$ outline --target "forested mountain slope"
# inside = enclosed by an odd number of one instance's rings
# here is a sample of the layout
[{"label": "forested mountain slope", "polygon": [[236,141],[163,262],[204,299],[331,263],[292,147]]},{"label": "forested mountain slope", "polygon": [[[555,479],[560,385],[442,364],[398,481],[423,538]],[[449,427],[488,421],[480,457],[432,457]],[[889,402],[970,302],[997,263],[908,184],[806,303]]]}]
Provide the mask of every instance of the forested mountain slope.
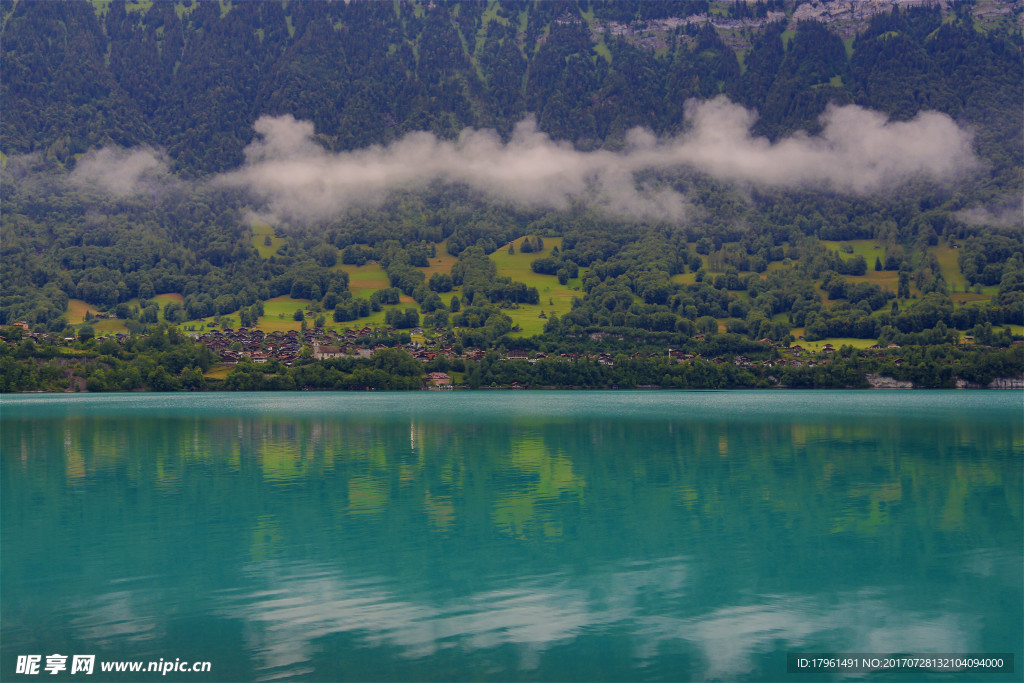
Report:
[{"label": "forested mountain slope", "polygon": [[[239,165],[258,116],[288,114],[313,122],[322,141],[332,149],[356,149],[425,129],[450,138],[466,127],[494,128],[506,134],[527,112],[536,115],[540,131],[580,145],[617,144],[630,127],[643,126],[660,135],[680,130],[685,100],[726,94],[760,113],[756,131],[774,137],[801,128],[813,131],[827,103],[857,103],[904,120],[923,110],[935,110],[980,127],[982,153],[1002,166],[1020,164],[1008,151],[1021,148],[1020,33],[977,29],[964,2],[959,16],[928,7],[877,15],[848,45],[821,22],[787,20],[780,10],[794,5],[777,2],[750,6],[780,20],[749,31],[751,47],[737,55],[710,24],[694,20],[708,8],[708,2],[238,2],[5,2],[0,7],[3,23],[2,93],[5,112],[0,130],[5,154],[41,151],[63,162],[95,146],[150,144],[167,150],[178,170],[205,174]],[[625,30],[613,36],[609,27],[630,26],[656,13],[681,23],[653,49],[646,49]]]},{"label": "forested mountain slope", "polygon": [[[210,321],[261,326],[386,324],[408,330],[411,321],[454,332],[465,345],[506,347],[534,334],[538,342],[629,330],[637,348],[723,332],[749,339],[864,339],[944,344],[980,326],[1024,325],[1022,218],[1022,3],[872,3],[878,12],[846,12],[805,2],[578,1],[556,2],[163,2],[2,0],[0,143],[3,165],[1,325],[25,320],[33,330],[67,334],[88,321],[99,333],[143,329],[158,322],[202,332]],[[536,259],[519,253],[536,236],[549,240]]]}]

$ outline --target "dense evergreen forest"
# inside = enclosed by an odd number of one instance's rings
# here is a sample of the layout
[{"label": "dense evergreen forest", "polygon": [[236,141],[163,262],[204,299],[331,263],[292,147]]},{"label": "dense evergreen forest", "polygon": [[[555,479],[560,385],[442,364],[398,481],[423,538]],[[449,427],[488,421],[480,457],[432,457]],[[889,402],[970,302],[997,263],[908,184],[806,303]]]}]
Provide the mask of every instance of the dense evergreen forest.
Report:
[{"label": "dense evergreen forest", "polygon": [[[1024,374],[1024,295],[1022,8],[981,1],[890,8],[852,26],[809,15],[823,3],[594,0],[527,2],[166,2],[2,0],[0,288],[0,389],[417,388],[425,371],[448,372],[466,386],[866,386],[869,373],[930,386],[979,385]],[[269,335],[297,332],[295,355],[277,355]],[[220,339],[224,328],[261,332],[251,349],[249,337]],[[343,357],[316,360],[321,341]],[[514,350],[532,363],[501,362]]]}]

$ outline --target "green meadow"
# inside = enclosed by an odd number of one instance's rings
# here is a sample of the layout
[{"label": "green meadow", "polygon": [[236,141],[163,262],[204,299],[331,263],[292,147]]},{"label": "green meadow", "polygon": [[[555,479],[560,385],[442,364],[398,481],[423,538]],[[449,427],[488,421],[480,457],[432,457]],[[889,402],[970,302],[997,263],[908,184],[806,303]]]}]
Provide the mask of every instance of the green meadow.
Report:
[{"label": "green meadow", "polygon": [[220,364],[214,364],[203,376],[208,379],[212,379],[225,380],[232,368],[234,367]]},{"label": "green meadow", "polygon": [[958,250],[954,249],[947,244],[932,247],[928,250],[935,255],[940,266],[942,274],[948,284],[955,290],[963,291],[967,282],[959,267],[958,260]]},{"label": "green meadow", "polygon": [[390,282],[386,273],[378,263],[372,261],[360,266],[346,264],[337,266],[337,268],[349,274],[349,288],[354,297],[367,299],[376,291],[390,287]]},{"label": "green meadow", "polygon": [[686,273],[680,273],[672,276],[670,280],[674,283],[685,284],[696,284],[696,273],[692,272],[688,272]]},{"label": "green meadow", "polygon": [[[282,296],[270,299],[264,302],[264,315],[260,317],[257,323],[258,328],[267,332],[297,330],[301,329],[301,321],[294,320],[294,315],[297,310],[306,310],[313,303],[309,300],[301,299],[294,299],[289,296]],[[323,314],[330,320],[331,313],[327,312]],[[309,320],[306,325],[313,326],[313,321]]]},{"label": "green meadow", "polygon": [[[505,310],[515,325],[520,326],[516,336],[532,336],[542,332],[547,319],[554,313],[560,316],[570,311],[573,297],[582,297],[579,278],[569,280],[566,285],[560,285],[556,276],[534,273],[530,266],[531,262],[539,258],[550,256],[555,246],[562,248],[562,237],[543,237],[544,248],[541,252],[521,253],[521,247],[525,237],[521,237],[513,242],[515,254],[508,254],[508,248],[505,244],[489,256],[495,263],[500,275],[536,288],[541,296],[539,305],[525,304],[518,304],[518,308]],[[541,311],[545,313],[546,318],[540,318]],[[580,277],[586,271],[580,268]]]},{"label": "green meadow", "polygon": [[[255,220],[251,224],[251,229],[253,233],[251,240],[252,245],[256,248],[261,257],[267,259],[274,255],[286,241],[284,238],[276,237],[273,229],[269,224]],[[270,236],[270,245],[266,245],[266,238]]]},{"label": "green meadow", "polygon": [[863,256],[868,265],[868,269],[873,271],[875,261],[877,257],[884,263],[886,255],[884,245],[875,240],[865,239],[867,240],[848,240],[844,241],[828,240],[821,240],[822,244],[831,249],[845,258],[850,258],[855,255]]},{"label": "green meadow", "polygon": [[960,269],[958,262],[959,250],[953,248],[947,244],[932,247],[928,250],[936,256],[943,276],[951,290],[953,299],[955,304],[966,304],[989,300],[998,293],[998,285],[981,287],[981,292],[964,292],[968,288],[966,279]]},{"label": "green meadow", "polygon": [[[91,312],[94,316],[98,313],[97,308],[79,299],[70,299],[66,315],[69,325],[80,326],[84,324],[87,312]],[[124,319],[107,319],[105,320],[94,320],[90,323],[97,335],[110,334],[121,332],[127,332]],[[154,296],[150,301],[156,303],[161,311],[169,302],[183,303],[184,299],[180,293],[162,293]],[[137,297],[124,302],[130,306],[139,307],[140,301]]]},{"label": "green meadow", "polygon": [[429,259],[429,267],[423,269],[427,278],[436,273],[441,274],[450,274],[452,268],[458,259],[446,251],[444,243],[436,243],[434,246],[436,250],[436,256]]},{"label": "green meadow", "polygon": [[[820,351],[826,344],[830,344],[837,350],[844,346],[850,346],[857,349],[865,349],[877,343],[877,339],[842,338],[838,337],[835,337],[814,341],[799,340],[794,343],[810,351]],[[795,328],[793,332],[795,339],[797,329],[803,334],[803,328]]]},{"label": "green meadow", "polygon": [[96,336],[102,336],[120,333],[128,333],[128,329],[124,324],[125,320],[114,319],[98,320],[91,324]]},{"label": "green meadow", "polygon": [[[859,283],[863,282],[878,285],[883,289],[895,294],[898,290],[898,281],[899,275],[897,271],[875,271],[869,266],[868,271],[863,276],[847,275],[843,276],[847,282],[854,283]],[[912,283],[911,288],[912,293],[916,293],[916,289]]]},{"label": "green meadow", "polygon": [[94,307],[79,299],[70,299],[68,303],[67,316],[69,324],[75,325],[83,323],[87,312],[91,310],[94,315],[96,312]]}]

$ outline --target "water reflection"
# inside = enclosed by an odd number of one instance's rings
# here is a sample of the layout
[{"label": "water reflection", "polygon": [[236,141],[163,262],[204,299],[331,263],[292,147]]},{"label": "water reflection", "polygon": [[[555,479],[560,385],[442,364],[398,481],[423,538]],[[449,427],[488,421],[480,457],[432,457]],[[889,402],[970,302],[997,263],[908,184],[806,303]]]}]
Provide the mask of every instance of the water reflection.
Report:
[{"label": "water reflection", "polygon": [[678,595],[684,586],[686,569],[684,562],[666,561],[652,567],[633,567],[602,573],[598,579],[581,582],[564,575],[525,577],[512,586],[469,594],[454,601],[437,604],[423,600],[403,599],[389,591],[385,579],[350,580],[323,567],[266,565],[250,569],[250,579],[268,589],[224,598],[225,617],[246,621],[247,647],[261,655],[260,669],[278,676],[306,663],[313,655],[317,641],[328,635],[354,631],[366,645],[387,644],[396,648],[403,658],[425,658],[445,648],[492,649],[509,643],[519,648],[524,668],[537,668],[539,653],[595,628],[628,621],[637,616],[637,604],[648,590],[667,596]]},{"label": "water reflection", "polygon": [[563,575],[524,577],[511,587],[477,593],[443,604],[400,597],[388,591],[386,579],[352,581],[325,568],[308,566],[264,566],[252,569],[251,579],[269,589],[223,599],[225,617],[246,621],[247,647],[260,655],[259,670],[278,676],[304,668],[315,655],[318,641],[332,634],[353,632],[365,646],[388,644],[403,658],[427,658],[446,648],[489,650],[512,644],[518,649],[520,669],[540,668],[545,652],[585,635],[623,628],[629,631],[631,665],[640,672],[666,651],[688,651],[699,670],[692,673],[704,679],[739,679],[759,668],[758,657],[772,652],[825,646],[848,652],[918,651],[925,642],[933,652],[970,652],[978,650],[981,616],[960,613],[941,603],[922,609],[900,609],[902,587],[869,587],[823,600],[819,596],[799,594],[756,596],[743,603],[688,615],[685,598],[690,588],[688,562],[681,558],[647,566],[605,567],[589,576],[573,578]]},{"label": "water reflection", "polygon": [[814,409],[804,394],[776,393],[769,413],[762,394],[716,407],[712,396],[691,404],[677,394],[595,399],[593,408],[500,394],[477,405],[459,398],[443,411],[417,397],[368,398],[369,404],[327,394],[294,413],[294,397],[275,405],[263,395],[238,404],[202,395],[188,405],[137,406],[120,397],[74,409],[51,401],[3,411],[2,538],[3,661],[13,652],[53,650],[54,638],[69,649],[198,656],[221,662],[219,678],[494,679],[776,679],[785,651],[1013,651],[1021,633],[1021,427],[1017,406],[989,393],[989,404],[952,408],[942,396],[931,406],[916,395],[897,412],[817,393],[844,410],[838,415]]}]

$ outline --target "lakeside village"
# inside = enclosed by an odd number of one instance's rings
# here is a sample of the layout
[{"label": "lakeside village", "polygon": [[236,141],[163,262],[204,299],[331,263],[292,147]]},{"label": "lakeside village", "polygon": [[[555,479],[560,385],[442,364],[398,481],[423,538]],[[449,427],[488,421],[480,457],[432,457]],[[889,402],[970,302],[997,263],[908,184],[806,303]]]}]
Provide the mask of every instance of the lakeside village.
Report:
[{"label": "lakeside village", "polygon": [[[374,328],[367,326],[357,330],[347,329],[342,332],[318,327],[312,329],[268,332],[243,327],[214,329],[201,334],[192,332],[184,335],[210,349],[222,370],[233,368],[240,363],[269,364],[268,368],[290,368],[301,362],[341,359],[372,359],[375,354],[388,349],[403,351],[426,366],[442,358],[461,368],[459,361],[483,361],[489,352],[479,348],[463,348],[451,331],[443,328],[434,328],[429,340],[423,328],[414,328],[405,334],[390,327]],[[626,360],[655,360],[662,356],[669,364],[709,363],[715,366],[729,365],[768,373],[777,368],[826,368],[836,359],[848,360],[849,347],[837,348],[826,342],[816,349],[806,348],[796,343],[786,346],[769,339],[758,340],[771,357],[759,360],[736,354],[709,355],[698,351],[707,336],[700,334],[693,337],[697,352],[668,348],[663,354],[634,352],[628,355],[618,351],[574,352],[549,354],[539,351],[501,347],[493,352],[497,360],[535,364],[544,359],[567,361],[589,361],[608,368]],[[421,388],[425,390],[450,390],[467,387],[457,372],[424,370]],[[898,343],[875,344],[860,352],[899,369],[905,362]],[[76,337],[58,339],[52,334],[31,332],[25,322],[13,324],[21,333],[21,337],[39,344],[65,346],[77,343]],[[956,388],[1024,389],[1024,377],[997,378],[984,385],[956,379]],[[914,383],[875,373],[866,373],[867,385],[873,388],[915,388]],[[622,340],[623,335],[600,331],[587,334],[591,342]],[[131,335],[118,333],[94,338],[97,345],[109,340],[124,344]],[[972,336],[966,335],[959,342],[961,346],[978,348]],[[509,388],[524,389],[531,387],[512,381]],[[379,343],[381,339],[403,342],[388,344]],[[782,386],[774,376],[767,374],[776,386]],[[636,388],[660,388],[656,385],[640,385]],[[1022,342],[1018,340],[1012,343],[1019,350]],[[3,340],[11,347],[17,342]],[[145,339],[146,333],[134,335]]]}]

